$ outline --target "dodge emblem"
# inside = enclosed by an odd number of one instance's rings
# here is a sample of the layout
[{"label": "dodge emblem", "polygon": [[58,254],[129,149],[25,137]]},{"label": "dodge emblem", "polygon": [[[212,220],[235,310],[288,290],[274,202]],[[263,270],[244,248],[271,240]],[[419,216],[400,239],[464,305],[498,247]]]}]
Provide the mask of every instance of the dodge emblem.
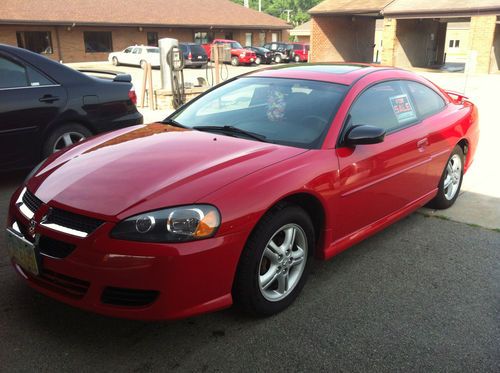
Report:
[{"label": "dodge emblem", "polygon": [[33,219],[31,219],[29,223],[28,232],[32,237],[35,237],[35,229],[37,224],[35,220]]}]

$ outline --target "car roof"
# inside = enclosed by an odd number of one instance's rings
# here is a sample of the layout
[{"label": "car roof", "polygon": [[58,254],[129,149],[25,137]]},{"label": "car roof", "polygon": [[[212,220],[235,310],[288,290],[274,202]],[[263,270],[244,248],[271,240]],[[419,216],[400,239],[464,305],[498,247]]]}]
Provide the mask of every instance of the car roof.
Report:
[{"label": "car roof", "polygon": [[375,65],[356,63],[332,63],[330,64],[320,63],[308,64],[289,66],[280,66],[263,69],[244,75],[248,77],[268,77],[297,79],[316,80],[347,85],[351,85],[364,76],[373,72],[385,70],[399,70],[395,68],[379,65]]}]

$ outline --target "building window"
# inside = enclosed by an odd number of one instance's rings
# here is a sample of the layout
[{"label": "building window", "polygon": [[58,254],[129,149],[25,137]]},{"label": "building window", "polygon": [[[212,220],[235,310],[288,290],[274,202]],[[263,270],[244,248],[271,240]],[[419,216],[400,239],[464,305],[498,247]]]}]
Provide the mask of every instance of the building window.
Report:
[{"label": "building window", "polygon": [[48,54],[52,54],[53,52],[51,36],[51,33],[47,31],[22,31],[16,32],[17,42],[18,46],[29,50],[38,53]]},{"label": "building window", "polygon": [[245,33],[245,46],[252,46],[253,44],[253,33],[249,32],[251,33]]},{"label": "building window", "polygon": [[260,46],[263,46],[266,42],[266,33],[264,32],[260,32],[259,35],[259,42]]},{"label": "building window", "polygon": [[459,48],[460,46],[460,40],[450,40],[449,43],[449,48]]},{"label": "building window", "polygon": [[157,47],[158,45],[158,33],[156,32],[147,32],[147,45],[149,46],[153,46]]},{"label": "building window", "polygon": [[198,44],[207,44],[212,42],[213,40],[213,34],[208,32],[195,32],[194,37],[194,42]]},{"label": "building window", "polygon": [[278,42],[278,33],[274,32],[272,34],[272,42]]},{"label": "building window", "polygon": [[110,52],[113,50],[112,43],[112,32],[90,31],[84,32],[85,53]]}]

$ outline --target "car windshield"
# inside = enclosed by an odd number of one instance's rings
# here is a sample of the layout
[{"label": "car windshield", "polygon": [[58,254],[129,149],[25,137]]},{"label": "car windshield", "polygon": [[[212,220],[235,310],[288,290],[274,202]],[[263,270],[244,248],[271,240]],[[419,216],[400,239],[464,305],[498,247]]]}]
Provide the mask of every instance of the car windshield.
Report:
[{"label": "car windshield", "polygon": [[[215,132],[222,127],[236,129],[248,132],[267,142],[310,149],[320,147],[347,89],[344,85],[325,82],[293,79],[244,77],[230,82],[202,96],[173,115],[170,119],[187,128],[203,127],[204,131],[210,131],[212,126]],[[234,131],[228,135],[239,136]]]}]

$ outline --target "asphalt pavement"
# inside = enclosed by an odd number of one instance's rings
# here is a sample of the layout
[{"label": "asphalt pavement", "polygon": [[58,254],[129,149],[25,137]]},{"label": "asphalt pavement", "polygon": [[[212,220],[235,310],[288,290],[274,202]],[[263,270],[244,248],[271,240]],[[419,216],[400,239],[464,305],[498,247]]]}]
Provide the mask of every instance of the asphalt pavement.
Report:
[{"label": "asphalt pavement", "polygon": [[[107,372],[111,371],[138,372],[160,371],[223,372],[347,371],[352,372],[403,371],[448,372],[500,372],[500,232],[415,213],[378,234],[327,262],[317,262],[303,292],[292,306],[281,314],[263,319],[250,318],[234,308],[181,321],[151,323],[108,318],[81,311],[59,303],[33,291],[15,274],[6,257],[3,229],[0,234],[0,372],[57,371]],[[0,220],[5,221],[8,197],[25,176],[21,173],[0,176]]]}]

